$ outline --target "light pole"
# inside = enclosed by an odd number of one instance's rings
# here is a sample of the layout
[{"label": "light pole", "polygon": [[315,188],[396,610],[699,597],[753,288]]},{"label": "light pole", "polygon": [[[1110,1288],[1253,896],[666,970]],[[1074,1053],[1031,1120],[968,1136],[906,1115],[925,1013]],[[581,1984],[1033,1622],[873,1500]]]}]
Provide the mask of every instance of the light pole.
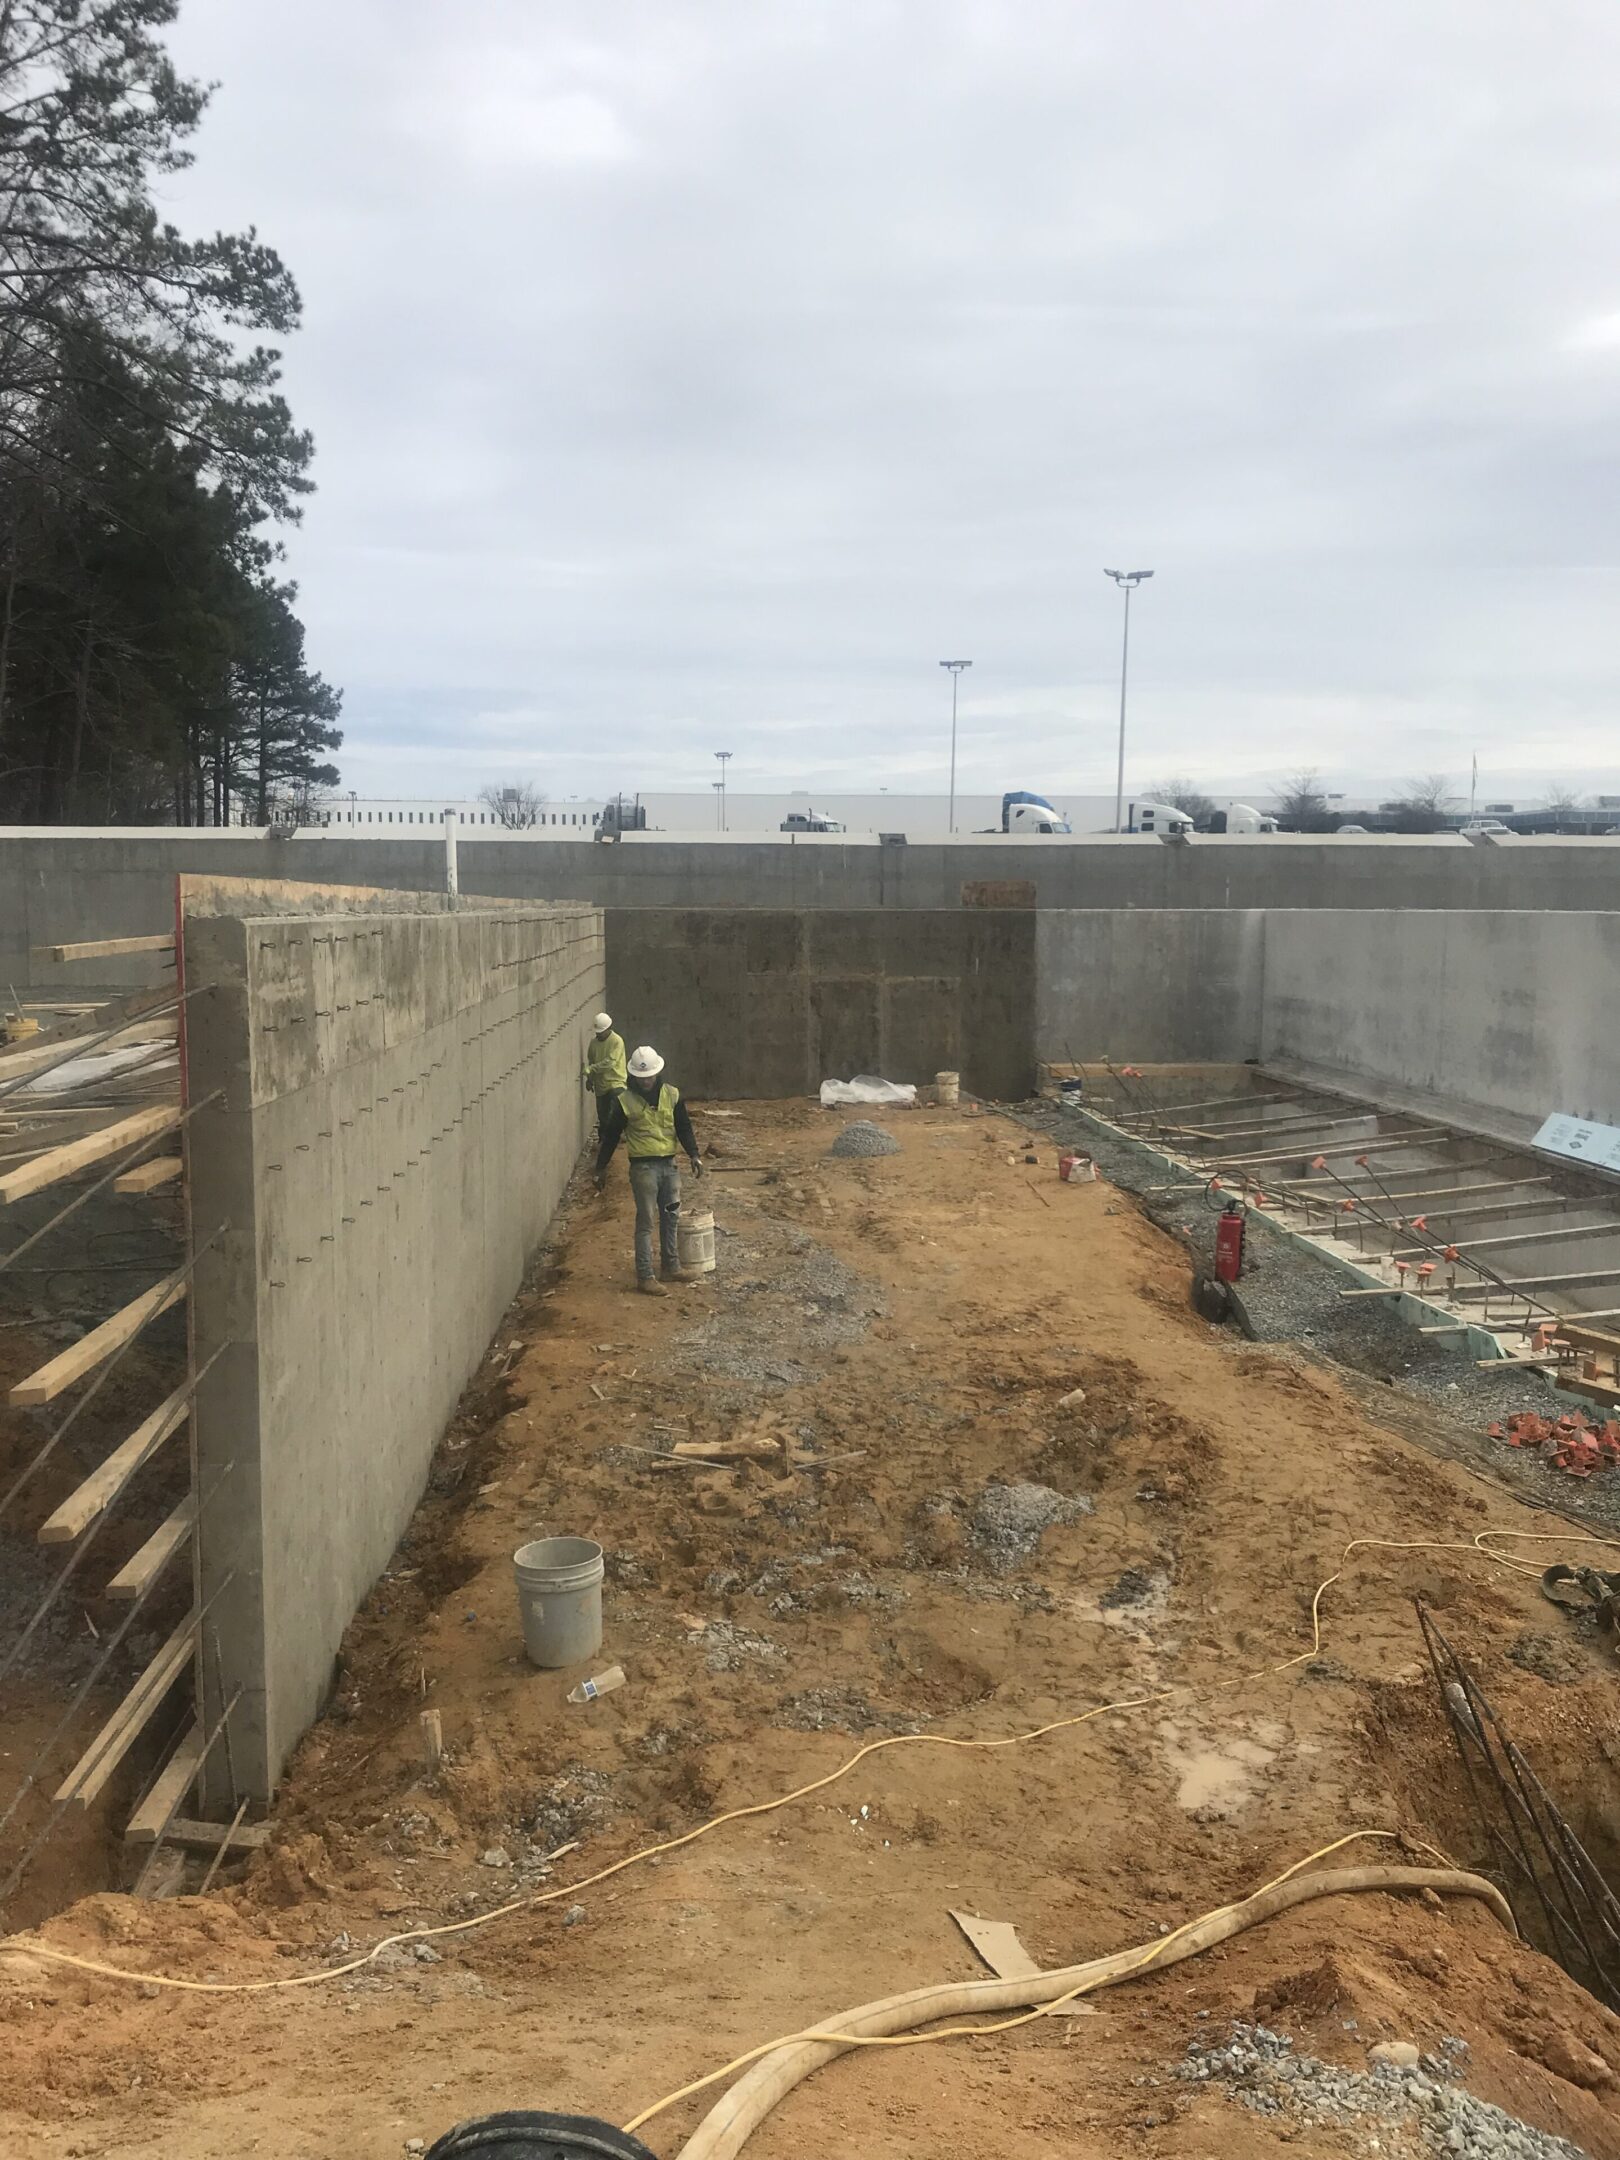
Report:
[{"label": "light pole", "polygon": [[1122,652],[1119,737],[1116,788],[1116,810],[1114,830],[1118,834],[1123,828],[1123,797],[1130,604],[1132,592],[1140,583],[1153,576],[1153,570],[1139,570],[1125,573],[1105,568],[1105,574],[1116,582],[1124,594],[1124,624]]},{"label": "light pole", "polygon": [[718,783],[720,829],[723,833],[726,829],[726,773],[727,763],[733,755],[731,751],[718,751],[714,754],[720,764],[720,779]]},{"label": "light pole", "polygon": [[954,811],[957,735],[957,704],[960,673],[973,665],[972,660],[942,660],[938,664],[952,673],[952,694],[950,780],[948,819],[948,833],[955,835]]}]

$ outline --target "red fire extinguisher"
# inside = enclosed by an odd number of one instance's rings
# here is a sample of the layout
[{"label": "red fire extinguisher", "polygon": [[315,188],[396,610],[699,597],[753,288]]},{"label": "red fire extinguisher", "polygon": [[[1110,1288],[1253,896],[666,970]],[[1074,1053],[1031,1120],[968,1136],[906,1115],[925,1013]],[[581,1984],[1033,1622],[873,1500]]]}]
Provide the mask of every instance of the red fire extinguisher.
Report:
[{"label": "red fire extinguisher", "polygon": [[1239,1199],[1231,1198],[1217,1223],[1215,1246],[1215,1274],[1219,1280],[1231,1283],[1241,1278],[1245,1243],[1246,1215]]}]

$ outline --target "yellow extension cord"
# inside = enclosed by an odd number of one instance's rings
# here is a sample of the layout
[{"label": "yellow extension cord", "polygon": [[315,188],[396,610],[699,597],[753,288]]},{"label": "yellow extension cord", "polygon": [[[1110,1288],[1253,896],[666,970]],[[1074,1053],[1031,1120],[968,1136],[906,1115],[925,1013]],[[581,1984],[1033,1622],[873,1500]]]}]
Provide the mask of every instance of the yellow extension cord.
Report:
[{"label": "yellow extension cord", "polygon": [[642,1848],[570,1885],[522,1897],[463,1920],[413,1929],[383,1938],[369,1950],[340,1964],[304,1973],[250,1981],[210,1981],[128,1969],[33,1942],[0,1943],[0,1960],[8,1951],[114,1981],[198,1994],[243,1995],[322,1985],[362,1969],[391,1947],[475,1931],[519,1911],[538,1909],[601,1884],[638,1865],[693,1844],[729,1824],[777,1812],[834,1785],[871,1757],[898,1747],[935,1747],[990,1752],[1014,1748],[1110,1715],[1138,1710],[1177,1699],[1193,1702],[1281,1674],[1319,1655],[1322,1645],[1321,1607],[1325,1593],[1341,1580],[1352,1555],[1364,1551],[1420,1551],[1476,1554],[1520,1574],[1537,1575],[1542,1571],[1516,1555],[1492,1549],[1492,1541],[1565,1546],[1585,1544],[1620,1550],[1620,1542],[1578,1533],[1553,1534],[1484,1529],[1468,1541],[1353,1539],[1343,1550],[1338,1568],[1316,1588],[1311,1607],[1311,1647],[1269,1666],[1205,1688],[1170,1687],[1109,1703],[1003,1738],[962,1738],[937,1734],[898,1734],[865,1744],[832,1771],[775,1798],[723,1812],[682,1835]]}]

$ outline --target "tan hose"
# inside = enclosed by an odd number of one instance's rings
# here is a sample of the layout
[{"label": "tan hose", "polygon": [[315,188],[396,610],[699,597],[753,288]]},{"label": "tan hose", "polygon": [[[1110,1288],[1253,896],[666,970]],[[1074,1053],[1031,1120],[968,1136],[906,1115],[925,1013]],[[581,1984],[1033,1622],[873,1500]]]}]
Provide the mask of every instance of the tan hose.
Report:
[{"label": "tan hose", "polygon": [[1153,1972],[1200,1953],[1300,1903],[1331,1895],[1367,1890],[1435,1892],[1476,1898],[1489,1905],[1506,1927],[1515,1930],[1511,1911],[1499,1890],[1483,1877],[1458,1870],[1369,1865],[1297,1875],[1265,1887],[1240,1903],[1217,1910],[1163,1938],[1083,1964],[1022,1979],[940,1984],[866,2004],[815,2028],[838,2037],[797,2036],[765,2052],[714,2107],[682,2149],[678,2160],[735,2160],[755,2130],[798,2083],[852,2046],[913,2032],[940,2019],[969,2012],[1044,2009],[1140,1973]]}]

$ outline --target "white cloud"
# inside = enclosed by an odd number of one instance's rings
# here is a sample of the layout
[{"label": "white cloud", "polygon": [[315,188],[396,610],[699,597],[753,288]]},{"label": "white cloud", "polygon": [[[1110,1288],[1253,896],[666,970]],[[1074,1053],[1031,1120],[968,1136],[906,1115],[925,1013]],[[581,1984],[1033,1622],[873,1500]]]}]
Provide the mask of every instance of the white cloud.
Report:
[{"label": "white cloud", "polygon": [[1612,599],[1620,546],[1620,314],[1606,310],[1619,165],[1620,12],[1565,14],[1557,37],[1515,0],[1479,0],[1467,17],[1380,0],[1338,16],[1255,1],[1145,0],[1127,13],[1050,0],[824,0],[814,9],[761,8],[747,0],[465,1],[189,0],[175,41],[182,64],[224,83],[174,207],[197,223],[258,223],[304,284],[308,324],[288,355],[288,394],[318,437],[320,491],[291,547],[315,656],[346,689],[349,771],[407,786],[465,757],[511,758],[519,742],[572,787],[703,784],[714,741],[734,742],[733,783],[870,784],[937,759],[941,653],[975,656],[963,787],[1111,788],[1118,602],[1101,566],[1128,554],[1158,570],[1136,617],[1132,738],[1142,767],[1247,776],[1314,762],[1346,776],[1481,766],[1619,774]]}]

